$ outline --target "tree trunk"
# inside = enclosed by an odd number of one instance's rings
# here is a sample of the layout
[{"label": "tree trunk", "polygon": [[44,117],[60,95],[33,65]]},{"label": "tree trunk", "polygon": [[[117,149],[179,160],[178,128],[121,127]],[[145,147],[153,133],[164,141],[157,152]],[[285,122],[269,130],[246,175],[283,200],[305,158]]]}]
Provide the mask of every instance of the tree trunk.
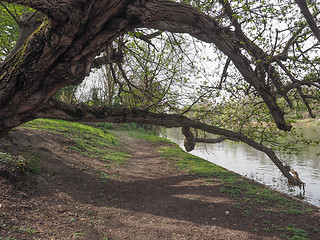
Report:
[{"label": "tree trunk", "polygon": [[[115,39],[129,30],[133,28],[127,19],[125,10],[128,4],[127,0],[109,1],[105,0],[98,3],[82,1],[82,4],[75,4],[79,1],[73,1],[74,6],[67,1],[52,1],[42,5],[35,1],[19,1],[19,2],[46,12],[52,18],[45,20],[37,30],[30,35],[18,51],[1,63],[0,68],[0,137],[6,134],[10,129],[30,120],[32,115],[41,105],[45,103],[60,89],[71,84],[78,84],[90,73],[91,65],[95,57],[109,44]],[[48,9],[44,9],[48,3]],[[67,15],[62,15],[67,11]]]}]

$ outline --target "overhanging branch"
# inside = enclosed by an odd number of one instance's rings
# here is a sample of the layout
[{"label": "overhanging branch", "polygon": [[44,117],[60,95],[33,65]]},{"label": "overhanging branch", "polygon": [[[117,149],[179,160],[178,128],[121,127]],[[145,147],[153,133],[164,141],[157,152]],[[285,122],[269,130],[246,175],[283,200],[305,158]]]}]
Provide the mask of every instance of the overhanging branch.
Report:
[{"label": "overhanging branch", "polygon": [[240,141],[245,143],[256,149],[265,153],[288,179],[291,184],[297,186],[301,185],[289,172],[275,154],[273,150],[259,143],[239,132],[235,132],[197,121],[193,120],[181,115],[175,114],[155,113],[143,110],[124,108],[126,107],[110,107],[103,105],[104,106],[95,107],[82,104],[77,104],[79,105],[65,103],[54,99],[51,99],[34,113],[33,118],[50,118],[67,120],[72,121],[97,122],[129,123],[141,123],[161,126],[169,128],[176,127],[182,127],[183,132],[187,139],[188,142],[192,142],[193,138],[190,128],[198,129],[210,133],[221,136],[220,140],[229,139],[235,141]]},{"label": "overhanging branch", "polygon": [[107,65],[111,63],[118,63],[123,61],[123,53],[122,53],[118,51],[112,50],[110,54],[103,56],[95,58],[91,66],[91,68],[98,68],[102,66],[103,65]]}]

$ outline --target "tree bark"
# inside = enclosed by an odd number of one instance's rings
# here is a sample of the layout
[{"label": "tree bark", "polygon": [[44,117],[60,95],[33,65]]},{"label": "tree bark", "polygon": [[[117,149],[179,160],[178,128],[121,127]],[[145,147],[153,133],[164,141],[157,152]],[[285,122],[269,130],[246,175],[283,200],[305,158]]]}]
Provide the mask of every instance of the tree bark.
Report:
[{"label": "tree bark", "polygon": [[[125,10],[129,1],[125,0],[111,1],[100,1],[96,3],[93,1],[45,1],[42,5],[42,1],[31,1],[7,1],[13,3],[21,3],[35,8],[39,10],[47,9],[46,13],[50,16],[49,12],[55,16],[44,21],[40,27],[29,37],[18,51],[0,64],[0,137],[11,129],[29,120],[33,112],[52,97],[60,88],[73,84],[79,84],[89,73],[95,57],[118,36],[122,35],[133,28],[127,19]],[[69,18],[67,19],[54,14],[57,10]]]}]

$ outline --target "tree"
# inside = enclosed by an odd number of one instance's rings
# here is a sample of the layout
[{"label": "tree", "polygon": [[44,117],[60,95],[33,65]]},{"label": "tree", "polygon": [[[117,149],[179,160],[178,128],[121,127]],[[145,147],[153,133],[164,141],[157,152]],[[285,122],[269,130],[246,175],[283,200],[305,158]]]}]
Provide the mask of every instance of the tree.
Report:
[{"label": "tree", "polygon": [[[313,10],[307,16],[305,9],[289,0],[285,1],[228,1],[224,0],[214,1],[205,0],[201,1],[137,0],[106,0],[96,1],[74,0],[45,1],[25,0],[5,0],[1,10],[11,14],[19,28],[20,34],[14,47],[9,46],[10,52],[0,64],[0,137],[8,133],[11,129],[35,118],[58,118],[75,121],[137,122],[170,127],[182,127],[182,131],[186,138],[185,145],[188,150],[192,150],[197,141],[218,142],[226,139],[243,142],[267,154],[293,185],[302,185],[301,181],[290,174],[271,148],[265,145],[261,136],[253,135],[244,128],[220,123],[210,113],[214,114],[224,109],[223,99],[245,103],[251,113],[258,113],[244,115],[247,123],[254,123],[262,120],[267,123],[272,120],[280,130],[287,131],[291,129],[288,113],[302,103],[306,110],[314,117],[313,109],[319,98],[319,60],[317,53],[319,42],[314,36],[317,31],[313,23],[317,22],[318,9],[316,4],[309,5]],[[152,38],[164,32],[170,32],[175,36],[187,33],[194,39],[214,45],[212,50],[221,66],[215,74],[215,81],[204,81],[193,90],[199,94],[185,104],[157,109],[125,107],[121,106],[92,106],[62,102],[52,97],[60,90],[67,86],[80,84],[93,68],[106,64],[110,66],[113,80],[117,83],[114,65],[118,66],[127,85],[134,84],[134,81],[126,76],[123,61],[124,44],[114,48],[114,43],[129,33],[156,48]],[[11,4],[19,4],[37,11],[19,19],[13,12],[5,2]],[[191,128],[219,135],[217,139],[200,139],[194,137]],[[152,78],[146,78],[146,97],[154,95],[153,87],[148,86]],[[233,103],[230,112],[237,115],[237,105]],[[302,20],[299,6],[309,21]],[[140,32],[136,29],[151,29],[151,32]],[[111,53],[101,56],[107,49],[113,49]],[[161,81],[161,86],[157,85],[158,89],[167,89]],[[131,94],[139,96],[127,88]],[[204,106],[215,105],[209,108]]]}]

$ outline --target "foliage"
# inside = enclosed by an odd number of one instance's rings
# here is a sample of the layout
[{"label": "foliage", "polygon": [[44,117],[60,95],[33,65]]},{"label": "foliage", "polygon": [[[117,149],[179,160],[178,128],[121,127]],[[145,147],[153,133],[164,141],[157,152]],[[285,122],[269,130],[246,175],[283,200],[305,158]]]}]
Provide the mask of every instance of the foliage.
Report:
[{"label": "foliage", "polygon": [[[281,151],[299,151],[301,144],[318,144],[316,139],[307,139],[295,130],[290,133],[280,131],[274,121],[265,102],[257,94],[256,90],[246,80],[232,63],[228,63],[227,57],[214,46],[202,43],[184,34],[173,34],[154,30],[142,29],[137,30],[117,39],[113,45],[113,49],[120,49],[124,56],[124,62],[104,67],[101,71],[109,82],[112,74],[105,74],[112,68],[114,72],[113,81],[113,93],[111,97],[120,103],[133,108],[140,108],[158,112],[168,112],[187,113],[188,116],[225,129],[243,133],[258,142]],[[276,2],[236,1],[228,3],[234,11],[232,17],[241,23],[241,31],[251,40],[252,48],[256,47],[255,51],[266,54],[265,58],[257,59],[257,53],[251,52],[244,46],[239,47],[245,56],[252,62],[254,70],[258,72],[263,80],[270,88],[271,93],[279,96],[277,102],[286,114],[288,123],[292,123],[309,113],[305,105],[310,105],[315,112],[319,105],[314,102],[320,92],[316,88],[302,85],[301,89],[289,89],[283,95],[280,88],[271,82],[280,80],[281,86],[290,85],[293,79],[308,79],[312,81],[318,78],[316,65],[318,61],[314,54],[317,49],[317,44],[310,31],[304,27],[307,23],[301,16],[299,8],[292,1]],[[210,1],[179,1],[192,5],[226,25],[231,27],[233,23],[219,3]],[[282,54],[290,54],[285,61],[268,61]],[[261,73],[267,66],[275,68],[272,77],[269,72]],[[101,102],[107,92],[100,88]],[[303,95],[313,95],[305,101],[300,101]],[[293,42],[289,41],[294,34],[296,37]],[[94,92],[98,89],[94,87],[90,90]],[[89,103],[95,105],[96,99]]]},{"label": "foliage", "polygon": [[16,17],[14,18],[20,19],[23,14],[32,11],[32,9],[27,7],[14,4],[2,3],[1,2],[0,9],[0,59],[6,56],[13,48],[18,37],[19,33],[19,27],[17,23],[10,13],[11,13]]},{"label": "foliage", "polygon": [[[182,101],[186,101],[191,102],[195,95],[191,92],[194,85],[188,85],[187,83],[190,78],[198,78],[198,73],[202,71],[197,64],[198,61],[196,57],[190,58],[186,56],[195,54],[192,48],[188,49],[193,40],[183,35],[172,34],[144,29],[136,29],[135,32],[131,32],[115,41],[111,49],[103,54],[107,54],[119,48],[124,59],[121,63],[115,63],[101,66],[99,70],[92,72],[92,76],[87,79],[82,85],[77,94],[80,96],[84,96],[81,101],[87,102],[91,105],[104,104],[110,105],[120,104],[134,108],[145,109],[158,112],[165,111],[177,111],[177,106]],[[85,86],[89,86],[90,91],[86,90]],[[87,91],[86,95],[82,91]]]},{"label": "foliage", "polygon": [[76,97],[75,95],[77,88],[76,86],[71,86],[73,85],[60,89],[54,96],[55,98],[68,103],[72,103],[76,102]]},{"label": "foliage", "polygon": [[[293,1],[272,2],[264,1],[223,1],[229,3],[234,15],[230,16],[217,3],[206,1],[181,1],[193,5],[202,11],[218,19],[225,24],[233,27],[237,27],[230,17],[241,23],[241,29],[238,29],[238,37],[242,38],[240,31],[250,40],[250,50],[244,45],[241,51],[251,62],[253,68],[269,87],[271,92],[279,96],[277,101],[281,108],[287,115],[287,121],[292,122],[313,113],[307,109],[308,104],[316,114],[319,104],[317,103],[319,96],[318,83],[314,83],[319,76],[317,54],[319,44],[306,26],[306,21],[301,15],[300,10]],[[213,70],[217,72],[214,79],[209,77],[201,87],[202,91],[208,90],[210,94],[202,95],[200,100],[190,110],[189,115],[193,117],[220,127],[243,133],[255,140],[278,150],[292,150],[297,143],[310,144],[318,144],[316,139],[309,141],[304,136],[298,135],[298,131],[293,131],[289,134],[279,131],[272,118],[265,103],[256,93],[252,85],[248,84],[232,63],[228,64],[227,57],[218,54],[219,65]],[[296,82],[307,79],[312,81],[312,87],[302,85],[300,90],[288,88],[284,95],[276,84],[271,83],[277,79],[282,88],[291,85],[291,81]],[[313,2],[310,6],[310,10],[317,14],[317,4]],[[282,54],[286,56],[285,60],[276,59]],[[258,59],[256,54],[266,57]],[[271,68],[274,68],[274,74],[270,74]],[[301,95],[307,101],[301,101]],[[274,61],[268,62],[268,58]],[[239,44],[245,45],[245,42]]]},{"label": "foliage", "polygon": [[[220,103],[212,107],[198,105],[192,110],[192,114],[195,116],[222,128],[243,133],[256,141],[273,148],[274,150],[286,153],[293,153],[297,154],[307,145],[318,145],[320,142],[319,137],[320,133],[315,130],[313,136],[308,136],[300,129],[305,125],[302,120],[297,120],[295,115],[287,121],[293,124],[293,128],[290,132],[280,131],[279,130],[269,114],[265,104],[262,103],[259,98],[255,98],[251,96],[246,96],[245,98],[236,100],[231,100]],[[299,112],[298,106],[295,111]],[[302,111],[299,115],[306,112]],[[205,132],[203,137],[206,137]]]},{"label": "foliage", "polygon": [[0,176],[3,176],[12,181],[16,181],[20,179],[20,178],[28,173],[37,174],[41,173],[40,172],[40,167],[39,163],[40,159],[35,156],[28,156],[24,154],[16,156],[12,156],[11,154],[4,152],[0,152]]},{"label": "foliage", "polygon": [[[219,129],[218,133],[231,140],[242,141],[272,156],[271,151],[278,149],[291,151],[298,142],[316,144],[320,141],[302,138],[297,130],[289,134],[279,130],[291,130],[290,124],[307,114],[314,118],[318,112],[320,95],[319,43],[309,23],[305,18],[297,4],[292,0],[281,1],[227,0],[212,1],[177,0],[167,2],[166,7],[174,11],[179,15],[176,20],[174,14],[161,13],[163,8],[158,8],[159,14],[151,14],[152,10],[144,5],[156,6],[163,1],[140,2],[136,7],[142,13],[127,20],[120,29],[112,30],[115,34],[107,34],[104,28],[109,23],[108,14],[103,18],[93,9],[98,6],[95,2],[88,9],[88,14],[92,14],[92,18],[101,23],[86,30],[94,21],[89,17],[81,21],[75,17],[66,20],[68,24],[59,24],[62,18],[55,19],[52,6],[59,8],[60,1],[41,6],[27,2],[23,4],[34,6],[38,9],[44,8],[49,17],[46,32],[42,37],[44,41],[26,42],[23,50],[38,48],[32,45],[38,43],[45,49],[37,57],[32,54],[26,64],[44,60],[46,53],[52,51],[51,44],[56,45],[62,51],[47,56],[50,65],[45,73],[36,67],[20,71],[19,58],[13,60],[12,67],[8,61],[0,77],[0,84],[6,95],[2,97],[4,104],[12,104],[8,107],[16,110],[7,118],[14,118],[16,112],[21,110],[15,104],[15,96],[20,94],[26,105],[31,101],[35,105],[23,107],[31,110],[28,114],[24,112],[20,120],[3,118],[3,134],[22,122],[33,118],[34,111],[41,116],[41,110],[46,109],[46,114],[57,114],[52,110],[63,111],[62,115],[51,117],[61,117],[67,115],[72,118],[79,114],[78,118],[92,116],[103,119],[106,115],[101,109],[106,109],[104,105],[110,105],[122,109],[137,109],[154,113],[179,114],[197,120],[202,129]],[[2,39],[15,39],[16,32],[11,15],[17,24],[21,15],[16,5],[2,5],[4,24],[0,30]],[[101,84],[96,84],[95,75],[89,76],[91,83],[79,88],[67,85],[78,85],[88,73],[90,66],[100,69],[95,72],[101,76]],[[52,104],[49,98],[61,88],[66,87],[54,96],[66,102],[72,103],[85,102],[88,108],[83,111],[79,105]],[[315,25],[319,24],[319,3],[312,1],[307,3]],[[284,168],[278,159],[272,159],[288,178],[293,177]],[[113,10],[118,13],[117,21],[125,18],[118,17],[124,13],[132,14],[137,11]],[[181,12],[194,16],[181,23]],[[3,40],[3,46],[12,47],[14,40]],[[78,143],[84,150],[91,144]],[[86,89],[88,94],[81,94],[81,89]],[[185,122],[181,120],[178,125],[185,126]],[[58,74],[51,79],[52,71]],[[63,27],[70,23],[70,30]],[[95,64],[101,57],[105,60]],[[192,8],[178,3],[195,6]],[[130,8],[132,3],[128,3],[126,7]],[[143,13],[150,14],[147,19]],[[2,56],[9,51],[3,50]],[[77,109],[73,113],[69,108]],[[65,36],[72,29],[69,37]],[[41,91],[39,86],[46,86]],[[121,121],[128,121],[124,116]],[[33,79],[36,74],[39,80]]]}]

